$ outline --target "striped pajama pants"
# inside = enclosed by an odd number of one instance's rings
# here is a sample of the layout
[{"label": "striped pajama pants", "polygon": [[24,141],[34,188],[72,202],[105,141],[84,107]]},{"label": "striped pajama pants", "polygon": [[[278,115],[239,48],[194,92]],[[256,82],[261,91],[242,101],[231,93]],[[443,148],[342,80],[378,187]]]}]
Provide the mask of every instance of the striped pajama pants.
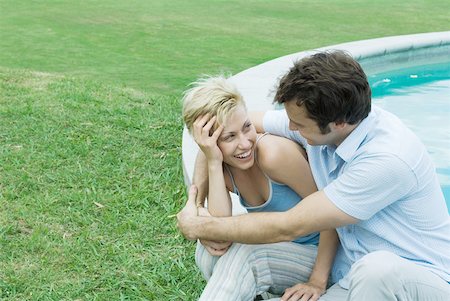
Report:
[{"label": "striped pajama pants", "polygon": [[198,241],[195,259],[197,264],[206,280],[207,284],[199,300],[204,301],[235,301],[242,300],[249,301],[254,300],[255,296],[265,292],[281,295],[285,289],[298,283],[308,281],[317,256],[317,245],[304,245],[291,242],[257,245],[249,245],[234,243],[224,255],[220,257],[210,255],[206,249]]}]

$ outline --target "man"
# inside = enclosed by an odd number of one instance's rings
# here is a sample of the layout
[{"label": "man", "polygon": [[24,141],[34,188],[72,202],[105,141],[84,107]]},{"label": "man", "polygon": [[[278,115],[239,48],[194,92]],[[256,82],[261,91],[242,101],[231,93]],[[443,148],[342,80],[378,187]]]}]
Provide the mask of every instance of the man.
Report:
[{"label": "man", "polygon": [[[334,276],[341,279],[323,295],[321,300],[450,300],[450,219],[433,164],[425,148],[418,138],[393,115],[371,105],[371,93],[366,76],[358,63],[345,53],[338,51],[318,54],[299,60],[281,80],[274,101],[285,105],[285,110],[268,112],[261,118],[254,118],[256,129],[291,138],[305,147],[313,175],[319,191],[309,196],[289,211],[278,213],[251,214],[226,218],[198,217],[195,208],[195,189],[191,189],[187,205],[178,215],[179,228],[188,239],[199,239],[229,241],[254,244],[288,241],[294,237],[321,230],[336,228],[342,245],[335,261]],[[289,290],[289,296],[296,295]]]}]

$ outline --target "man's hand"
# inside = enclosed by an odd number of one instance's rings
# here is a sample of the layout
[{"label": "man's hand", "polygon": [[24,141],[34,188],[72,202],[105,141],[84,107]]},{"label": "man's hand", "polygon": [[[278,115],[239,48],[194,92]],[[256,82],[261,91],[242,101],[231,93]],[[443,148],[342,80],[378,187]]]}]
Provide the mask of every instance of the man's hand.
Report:
[{"label": "man's hand", "polygon": [[325,294],[326,288],[309,282],[307,283],[301,283],[289,288],[285,290],[285,292],[279,301],[317,301],[324,292]]},{"label": "man's hand", "polygon": [[177,226],[186,239],[191,240],[196,240],[197,238],[195,234],[193,223],[194,218],[198,217],[198,212],[196,204],[196,200],[197,190],[196,186],[192,185],[190,188],[189,193],[188,200],[185,206],[177,215]]},{"label": "man's hand", "polygon": [[[220,241],[200,240],[200,242],[205,248],[212,256],[221,256],[225,254],[231,245],[232,243],[230,242]],[[209,212],[206,208],[202,207],[198,207],[198,212],[199,216],[211,216]]]}]

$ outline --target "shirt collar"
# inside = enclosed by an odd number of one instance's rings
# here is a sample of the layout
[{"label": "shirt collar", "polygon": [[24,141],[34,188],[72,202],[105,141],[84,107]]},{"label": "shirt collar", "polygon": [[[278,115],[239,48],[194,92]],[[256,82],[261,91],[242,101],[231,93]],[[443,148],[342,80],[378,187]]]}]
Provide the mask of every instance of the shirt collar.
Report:
[{"label": "shirt collar", "polygon": [[353,158],[356,152],[363,142],[372,128],[375,122],[375,113],[372,109],[368,116],[364,119],[361,122],[350,134],[339,146],[336,150],[336,154],[346,162],[347,162]]}]

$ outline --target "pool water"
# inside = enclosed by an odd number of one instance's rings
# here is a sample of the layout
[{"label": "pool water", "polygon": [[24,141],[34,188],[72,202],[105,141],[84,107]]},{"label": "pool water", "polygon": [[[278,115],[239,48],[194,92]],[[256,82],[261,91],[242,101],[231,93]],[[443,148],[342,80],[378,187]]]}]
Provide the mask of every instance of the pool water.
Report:
[{"label": "pool water", "polygon": [[409,127],[416,133],[426,146],[434,161],[446,202],[450,213],[450,62],[440,64],[418,66],[369,76],[369,81],[372,87],[373,103],[396,115]]}]

